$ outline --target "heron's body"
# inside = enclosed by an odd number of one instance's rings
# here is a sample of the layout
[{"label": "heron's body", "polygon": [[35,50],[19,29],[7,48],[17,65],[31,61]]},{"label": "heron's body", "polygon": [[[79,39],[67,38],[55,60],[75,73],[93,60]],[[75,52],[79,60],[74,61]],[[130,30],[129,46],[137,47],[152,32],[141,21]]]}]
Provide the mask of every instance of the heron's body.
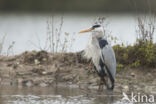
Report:
[{"label": "heron's body", "polygon": [[[106,39],[104,37],[103,31],[102,29],[99,29],[92,31],[92,34],[90,38],[87,46],[84,52],[84,57],[88,59],[91,59],[99,75],[104,82],[106,85],[106,83],[108,84],[107,87],[109,89],[113,89],[114,87],[114,83],[116,71],[116,61],[114,52],[112,48],[108,43]],[[105,77],[108,77],[110,80],[107,82],[105,81]]]}]

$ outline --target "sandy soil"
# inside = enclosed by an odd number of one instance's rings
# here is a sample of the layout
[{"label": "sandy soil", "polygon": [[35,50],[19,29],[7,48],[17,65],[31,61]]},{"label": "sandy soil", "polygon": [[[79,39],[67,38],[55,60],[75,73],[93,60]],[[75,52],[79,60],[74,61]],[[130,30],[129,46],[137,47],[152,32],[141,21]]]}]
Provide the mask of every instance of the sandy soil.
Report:
[{"label": "sandy soil", "polygon": [[[54,54],[48,53],[44,51],[36,52],[37,51],[33,51],[31,52],[25,52],[19,55],[13,56],[0,56],[0,85],[8,85],[29,86],[27,87],[35,86],[39,86],[43,87],[48,86],[62,86],[77,87],[83,89],[89,89],[93,88],[97,89],[98,87],[99,82],[99,78],[93,67],[93,65],[89,62],[88,62],[81,57],[81,52],[77,53],[62,53]],[[114,91],[116,92],[120,92],[124,91],[128,92],[133,91],[142,91],[146,93],[152,93],[156,94],[156,69],[142,68],[132,69],[134,68],[126,68],[117,73],[115,87]]]}]

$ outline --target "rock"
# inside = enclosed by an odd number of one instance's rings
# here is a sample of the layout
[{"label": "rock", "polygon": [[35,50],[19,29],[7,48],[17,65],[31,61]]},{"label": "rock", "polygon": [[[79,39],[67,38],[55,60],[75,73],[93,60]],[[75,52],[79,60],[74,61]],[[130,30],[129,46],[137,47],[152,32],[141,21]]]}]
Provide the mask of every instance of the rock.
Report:
[{"label": "rock", "polygon": [[29,87],[30,87],[34,84],[30,81],[28,81],[27,83],[26,81],[26,86]]},{"label": "rock", "polygon": [[99,86],[98,86],[91,85],[87,87],[90,89],[94,89],[98,90],[99,88]]},{"label": "rock", "polygon": [[68,81],[73,80],[73,76],[71,75],[65,75],[67,76],[63,76],[63,80]]},{"label": "rock", "polygon": [[132,72],[130,75],[133,77],[137,76],[135,74],[135,73]]},{"label": "rock", "polygon": [[11,85],[11,80],[9,79],[4,79],[2,80],[1,81],[1,85],[7,85],[5,86],[10,85]]},{"label": "rock", "polygon": [[145,86],[145,92],[147,93],[151,93],[156,92],[156,87],[154,86]]},{"label": "rock", "polygon": [[125,87],[124,85],[122,91],[124,92],[128,92],[129,90],[129,86],[125,85]]},{"label": "rock", "polygon": [[41,62],[37,59],[34,60],[35,65],[39,65],[40,63]]},{"label": "rock", "polygon": [[48,60],[45,58],[43,58],[42,61],[46,62]]},{"label": "rock", "polygon": [[43,70],[42,75],[46,75],[47,73],[48,72],[44,71]]},{"label": "rock", "polygon": [[98,79],[96,78],[89,80],[89,83],[93,85],[97,85]]},{"label": "rock", "polygon": [[154,79],[155,80],[151,83],[156,86],[156,79]]},{"label": "rock", "polygon": [[5,78],[9,78],[9,76],[10,78],[9,73],[7,73],[2,76]]},{"label": "rock", "polygon": [[152,74],[150,73],[148,73],[147,76],[148,78],[152,78]]},{"label": "rock", "polygon": [[43,82],[39,84],[39,86],[44,87],[48,86],[49,85],[45,83]]},{"label": "rock", "polygon": [[68,87],[73,88],[79,88],[79,86],[75,84],[69,84]]},{"label": "rock", "polygon": [[57,65],[52,65],[50,68],[50,72],[55,73],[57,73],[55,72],[59,69],[55,66]]},{"label": "rock", "polygon": [[23,79],[22,78],[18,78],[17,81],[18,85],[22,85]]}]

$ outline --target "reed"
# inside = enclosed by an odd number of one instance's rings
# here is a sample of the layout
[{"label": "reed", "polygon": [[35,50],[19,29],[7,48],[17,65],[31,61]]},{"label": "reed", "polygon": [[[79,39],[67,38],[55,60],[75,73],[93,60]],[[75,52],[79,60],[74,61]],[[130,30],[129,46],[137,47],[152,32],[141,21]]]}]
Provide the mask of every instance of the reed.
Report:
[{"label": "reed", "polygon": [[3,35],[0,41],[0,56],[2,53],[4,44],[6,36],[7,35]]}]

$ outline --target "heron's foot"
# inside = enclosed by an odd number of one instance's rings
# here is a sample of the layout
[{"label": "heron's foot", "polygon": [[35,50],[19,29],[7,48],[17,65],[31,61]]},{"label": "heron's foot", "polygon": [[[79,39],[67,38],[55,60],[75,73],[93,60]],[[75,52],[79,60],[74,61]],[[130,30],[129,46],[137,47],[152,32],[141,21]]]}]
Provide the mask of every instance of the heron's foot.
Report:
[{"label": "heron's foot", "polygon": [[108,76],[104,77],[104,78],[106,82],[106,86],[108,86]]},{"label": "heron's foot", "polygon": [[110,87],[109,80],[108,76],[105,77],[106,85],[106,86],[108,90],[112,90]]},{"label": "heron's foot", "polygon": [[102,92],[103,90],[103,85],[99,85],[98,92]]},{"label": "heron's foot", "polygon": [[102,92],[103,90],[103,86],[104,84],[102,80],[100,80],[98,91],[98,92]]}]

